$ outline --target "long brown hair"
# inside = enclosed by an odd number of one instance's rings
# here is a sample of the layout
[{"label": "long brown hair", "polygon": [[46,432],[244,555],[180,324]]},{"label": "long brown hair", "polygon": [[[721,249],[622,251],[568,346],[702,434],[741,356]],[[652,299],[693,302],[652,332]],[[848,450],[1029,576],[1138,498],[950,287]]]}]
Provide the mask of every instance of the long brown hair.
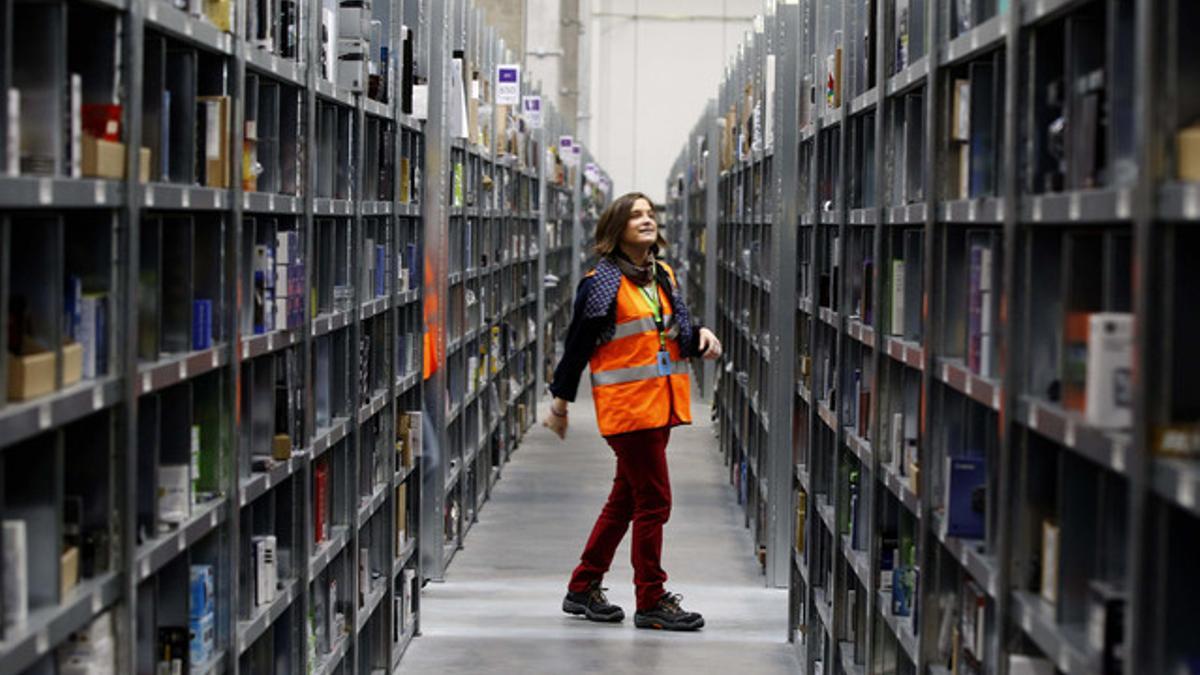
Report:
[{"label": "long brown hair", "polygon": [[630,192],[615,199],[604,211],[597,223],[594,235],[594,249],[597,255],[603,257],[612,255],[616,253],[624,231],[629,221],[634,205],[638,199],[645,199],[651,206],[653,216],[658,228],[658,239],[652,250],[656,255],[666,250],[667,242],[662,233],[662,225],[658,220],[653,201],[642,192]]}]

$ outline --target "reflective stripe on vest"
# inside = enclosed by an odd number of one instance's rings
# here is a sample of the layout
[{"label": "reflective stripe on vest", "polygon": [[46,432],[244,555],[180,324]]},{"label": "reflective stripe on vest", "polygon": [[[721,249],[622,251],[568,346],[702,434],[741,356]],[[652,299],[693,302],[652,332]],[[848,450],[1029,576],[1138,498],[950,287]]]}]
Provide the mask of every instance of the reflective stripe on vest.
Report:
[{"label": "reflective stripe on vest", "polygon": [[[610,341],[646,332],[656,331],[657,327],[653,317],[644,317],[620,324],[616,326]],[[669,325],[672,325],[672,329],[667,332],[667,338],[673,338],[678,334],[678,330],[672,323],[672,315],[669,311],[664,314],[664,322]],[[670,334],[673,329],[675,335]]]},{"label": "reflective stripe on vest", "polygon": [[[629,383],[661,377],[658,372],[657,364],[612,370],[591,374],[593,386],[604,386]],[[688,374],[688,361],[672,361],[671,370],[672,375]]]}]

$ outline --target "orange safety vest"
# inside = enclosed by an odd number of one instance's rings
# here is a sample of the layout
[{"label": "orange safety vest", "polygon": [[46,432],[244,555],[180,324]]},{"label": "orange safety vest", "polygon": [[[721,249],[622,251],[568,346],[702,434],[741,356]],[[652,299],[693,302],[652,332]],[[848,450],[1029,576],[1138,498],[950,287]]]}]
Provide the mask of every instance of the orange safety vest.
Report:
[{"label": "orange safety vest", "polygon": [[[600,434],[606,436],[691,423],[689,363],[682,357],[677,338],[678,328],[673,324],[669,294],[656,287],[662,313],[669,363],[659,366],[660,343],[654,309],[640,288],[622,275],[616,299],[615,329],[611,338],[596,348],[590,361],[593,396]],[[674,285],[674,271],[664,264]]]}]

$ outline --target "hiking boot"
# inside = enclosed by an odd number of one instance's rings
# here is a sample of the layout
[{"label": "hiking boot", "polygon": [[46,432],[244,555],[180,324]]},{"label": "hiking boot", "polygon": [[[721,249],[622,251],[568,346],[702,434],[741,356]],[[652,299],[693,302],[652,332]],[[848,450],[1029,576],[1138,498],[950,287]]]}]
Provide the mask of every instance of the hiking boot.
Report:
[{"label": "hiking boot", "polygon": [[621,622],[625,617],[625,613],[621,607],[609,603],[604,593],[605,589],[599,586],[599,582],[594,582],[587,591],[577,593],[569,591],[563,601],[562,610],[568,614],[584,616],[589,620],[599,622]]},{"label": "hiking boot", "polygon": [[635,624],[637,628],[645,628],[674,631],[693,631],[702,628],[705,622],[703,618],[699,613],[686,611],[681,607],[682,596],[678,594],[665,593],[656,606],[645,611],[640,610],[635,613]]}]

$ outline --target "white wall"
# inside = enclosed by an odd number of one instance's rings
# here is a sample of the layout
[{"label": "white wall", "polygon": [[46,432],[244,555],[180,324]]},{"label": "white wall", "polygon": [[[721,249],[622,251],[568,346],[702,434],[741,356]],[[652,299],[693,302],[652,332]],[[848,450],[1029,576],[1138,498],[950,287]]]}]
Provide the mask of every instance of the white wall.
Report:
[{"label": "white wall", "polygon": [[[558,107],[558,93],[561,86],[561,69],[563,58],[560,0],[525,0],[525,35],[524,76],[531,84],[540,82],[542,95]],[[535,53],[542,53],[541,57]]]},{"label": "white wall", "polygon": [[[615,195],[638,189],[663,202],[668,172],[707,102],[715,96],[730,56],[753,25],[749,19],[763,11],[763,0],[590,0],[590,93],[591,121],[586,145],[613,178]],[[639,20],[608,14],[639,15]],[[707,19],[683,20],[687,17],[716,17]]]}]

